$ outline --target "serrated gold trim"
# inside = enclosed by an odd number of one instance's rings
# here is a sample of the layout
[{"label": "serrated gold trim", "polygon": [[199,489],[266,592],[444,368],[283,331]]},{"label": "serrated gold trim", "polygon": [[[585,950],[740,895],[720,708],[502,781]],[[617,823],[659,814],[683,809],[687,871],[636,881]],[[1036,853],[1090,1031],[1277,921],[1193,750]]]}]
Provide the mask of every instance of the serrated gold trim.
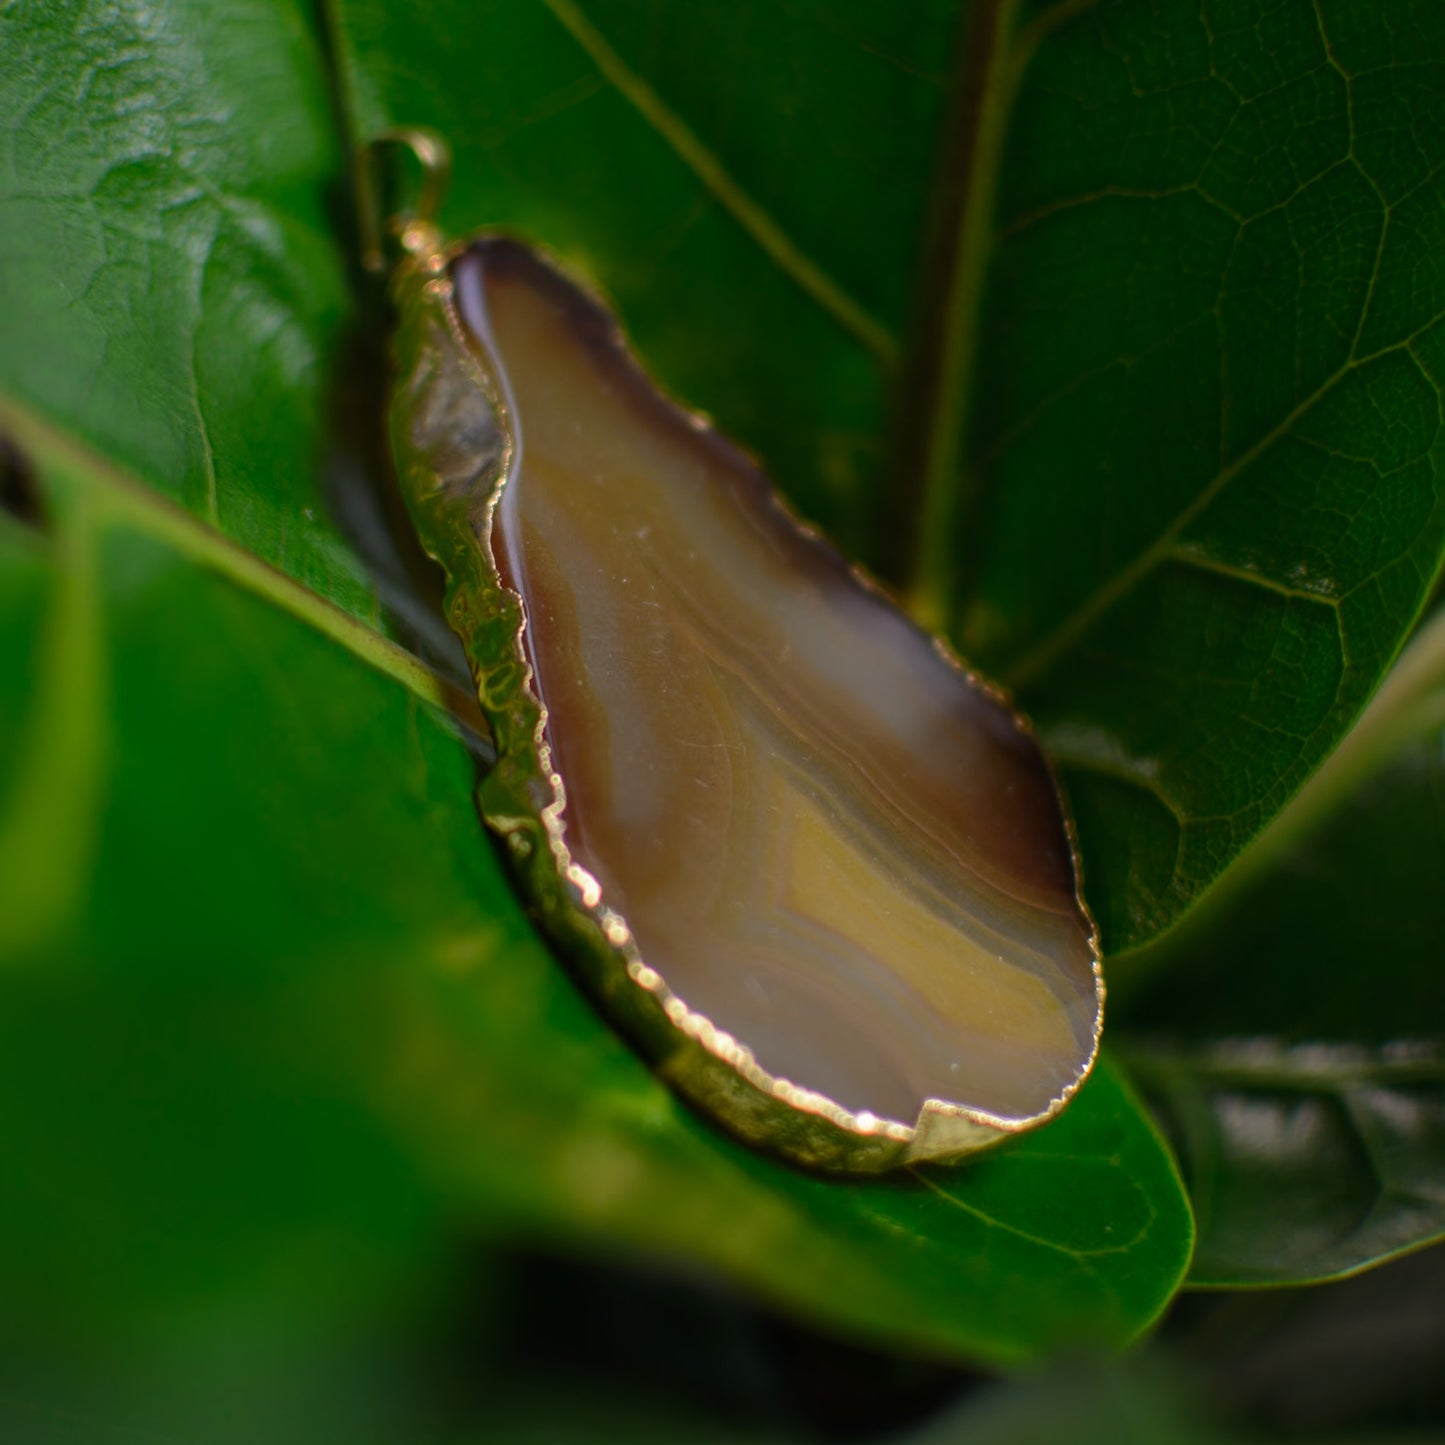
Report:
[{"label": "serrated gold trim", "polygon": [[[629,1035],[677,1091],[744,1140],[808,1167],[848,1174],[874,1173],[911,1164],[955,1159],[1042,1124],[1057,1114],[1083,1083],[1098,1056],[1104,991],[1097,926],[1078,892],[1081,868],[1074,822],[1051,765],[1073,861],[1077,902],[1087,922],[1098,1005],[1092,1051],[1080,1075],[1039,1114],[1010,1118],[931,1098],[912,1124],[854,1111],[762,1068],[747,1045],[687,1005],[640,953],[625,917],[608,906],[598,881],[575,861],[566,842],[566,783],[552,766],[544,706],[533,689],[524,600],[501,581],[491,544],[493,514],[516,463],[517,443],[505,370],[460,320],[449,265],[471,243],[419,245],[413,229],[391,285],[398,318],[391,433],[402,489],[423,546],[447,573],[446,615],[462,639],[497,748],[497,762],[477,786],[478,806],[487,825],[500,837],[519,887],[542,932],[573,966],[601,1009]],[[417,410],[449,366],[459,368],[497,424],[499,445],[476,475],[444,476],[435,458],[418,448],[413,429]],[[1022,732],[1034,734],[1003,689],[978,677],[940,640],[932,639],[943,660],[1010,711]],[[804,534],[818,536],[773,492],[772,503]],[[848,568],[861,585],[893,602],[885,588],[857,567]],[[678,407],[698,430],[713,431],[710,419]],[[625,353],[625,340],[614,324],[614,339]],[[572,279],[584,297],[596,293]]]}]

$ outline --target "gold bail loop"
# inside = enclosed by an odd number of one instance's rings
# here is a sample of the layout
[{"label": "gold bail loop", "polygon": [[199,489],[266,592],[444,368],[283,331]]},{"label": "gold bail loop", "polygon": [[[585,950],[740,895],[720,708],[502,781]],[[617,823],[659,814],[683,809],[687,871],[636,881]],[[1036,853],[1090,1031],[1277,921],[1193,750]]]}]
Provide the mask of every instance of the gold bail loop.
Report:
[{"label": "gold bail loop", "polygon": [[[362,265],[369,271],[381,273],[387,266],[386,242],[392,238],[407,255],[417,256],[440,249],[440,234],[434,222],[451,176],[451,155],[447,143],[435,132],[419,127],[402,127],[379,134],[359,150],[356,181],[360,214]],[[382,187],[378,183],[379,160],[384,152],[396,147],[408,152],[421,174],[414,204],[383,215]]]}]

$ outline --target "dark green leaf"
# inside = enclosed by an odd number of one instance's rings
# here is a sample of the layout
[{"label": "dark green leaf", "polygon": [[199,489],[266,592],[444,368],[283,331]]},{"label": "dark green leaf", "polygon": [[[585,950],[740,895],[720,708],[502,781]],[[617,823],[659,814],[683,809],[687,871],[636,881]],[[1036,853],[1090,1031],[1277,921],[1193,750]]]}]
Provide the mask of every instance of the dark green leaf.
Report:
[{"label": "dark green leaf", "polygon": [[1200,1239],[1191,1278],[1207,1285],[1288,1283],[1342,1275],[1445,1236],[1445,1020],[1441,1019],[1439,966],[1445,923],[1445,619],[1422,631],[1356,734],[1275,828],[1239,865],[1239,875],[1177,935],[1118,965],[1116,1022],[1133,1037],[1131,1057],[1181,1149],[1199,1221]]},{"label": "dark green leaf", "polygon": [[446,219],[455,231],[500,224],[551,244],[613,297],[651,367],[761,453],[805,512],[909,592],[926,619],[951,625],[965,653],[1018,688],[1062,764],[1078,817],[1093,904],[1111,948],[1134,947],[1173,923],[1305,781],[1351,724],[1421,608],[1445,546],[1440,387],[1445,370],[1445,17],[1433,0],[1301,4],[1043,0],[911,5],[718,3],[671,7],[590,0],[430,5],[423,16],[373,0],[334,0],[358,132],[429,123],[456,145],[459,177]]},{"label": "dark green leaf", "polygon": [[911,286],[949,74],[952,0],[883,7],[866,4],[693,4],[676,7],[570,0],[489,0],[410,7],[348,2],[333,5],[360,136],[402,125],[430,125],[455,151],[454,177],[442,220],[457,235],[484,226],[515,230],[553,247],[617,303],[650,368],[737,438],[758,449],[795,498],[852,554],[877,562],[892,506],[879,490],[892,381],[914,300]]},{"label": "dark green leaf", "polygon": [[1440,388],[1445,375],[1445,273],[1435,260],[1443,230],[1445,15],[1429,0],[1412,3],[1165,3],[1043,8],[1043,17],[1078,14],[1048,33],[1025,76],[1001,175],[998,238],[980,342],[987,366],[972,415],[981,500],[968,522],[977,541],[964,579],[962,641],[1024,690],[1065,770],[1107,939],[1116,949],[1140,943],[1175,919],[1309,776],[1361,708],[1424,601],[1445,539]]}]

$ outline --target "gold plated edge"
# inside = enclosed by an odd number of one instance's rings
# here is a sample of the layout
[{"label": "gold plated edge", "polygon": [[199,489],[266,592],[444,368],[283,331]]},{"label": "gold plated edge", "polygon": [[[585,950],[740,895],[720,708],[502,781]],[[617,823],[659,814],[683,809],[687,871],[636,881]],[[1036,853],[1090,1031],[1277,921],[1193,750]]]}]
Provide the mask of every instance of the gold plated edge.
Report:
[{"label": "gold plated edge", "polygon": [[[416,256],[438,252],[444,248],[434,219],[448,186],[451,172],[451,152],[445,141],[436,132],[420,127],[401,127],[380,133],[355,153],[354,181],[359,217],[360,260],[364,269],[378,275],[388,267],[387,244],[398,245],[405,254]],[[421,175],[421,187],[414,206],[394,213],[383,213],[376,171],[381,156],[392,148],[409,152]]]},{"label": "gold plated edge", "polygon": [[[744,1140],[805,1165],[836,1173],[876,1173],[910,1164],[951,1161],[1043,1124],[1057,1115],[1087,1079],[1097,1059],[1102,1028],[1104,988],[1098,927],[1082,895],[1082,865],[1073,817],[1056,771],[1041,748],[1064,822],[1073,871],[1075,902],[1087,923],[1097,1004],[1091,1054],[1077,1076],[1038,1114],[1014,1119],[942,1099],[927,1099],[913,1124],[848,1109],[830,1097],[767,1072],[746,1044],[685,1003],[643,957],[624,917],[606,904],[597,878],[575,861],[566,843],[566,781],[552,768],[546,709],[536,692],[526,645],[526,601],[501,581],[491,541],[494,512],[517,463],[518,441],[504,367],[462,320],[457,310],[450,265],[476,241],[507,238],[499,231],[447,245],[414,218],[400,232],[405,256],[393,276],[393,294],[399,314],[392,432],[405,492],[425,548],[448,574],[447,613],[465,645],[481,704],[496,737],[498,761],[477,786],[478,809],[500,839],[542,929],[580,971],[606,1011],[625,1027],[675,1088]],[[467,364],[468,376],[506,433],[503,455],[478,498],[448,498],[410,442],[405,377],[424,361],[428,309]],[[821,545],[860,586],[897,607],[896,599],[877,579],[844,558],[770,486],[764,497],[794,529]],[[925,633],[943,662],[1009,712],[1016,725],[1037,745],[1035,730],[1005,689],[973,672],[941,638]],[[621,354],[635,360],[612,307],[547,249],[523,242],[609,318],[609,337]],[[659,393],[694,428],[737,452],[761,475],[756,462],[715,428],[711,418]]]}]

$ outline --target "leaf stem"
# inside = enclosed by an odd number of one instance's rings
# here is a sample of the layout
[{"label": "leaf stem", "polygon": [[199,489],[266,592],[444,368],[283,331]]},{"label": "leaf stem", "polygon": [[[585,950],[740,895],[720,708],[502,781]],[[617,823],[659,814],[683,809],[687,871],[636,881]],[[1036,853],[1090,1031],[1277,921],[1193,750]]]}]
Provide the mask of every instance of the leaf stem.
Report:
[{"label": "leaf stem", "polygon": [[328,80],[333,118],[344,149],[346,170],[351,183],[349,200],[353,210],[354,234],[358,240],[366,235],[372,219],[364,213],[365,186],[361,103],[357,88],[354,68],[348,61],[340,12],[341,0],[320,0],[317,10],[321,43]]},{"label": "leaf stem", "polygon": [[976,376],[984,277],[992,245],[994,206],[1000,162],[1016,80],[1010,54],[1019,0],[977,0],[959,48],[955,109],[945,137],[929,251],[925,262],[899,453],[905,485],[913,491],[909,511],[916,519],[911,538],[912,555],[902,563],[910,609],[923,625],[941,631],[947,616],[949,595],[957,581],[954,543],[958,518],[974,504],[977,484],[965,467],[968,425]]},{"label": "leaf stem", "polygon": [[0,912],[0,957],[10,961],[46,944],[74,919],[91,875],[109,759],[108,659],[105,646],[99,576],[99,525],[89,498],[82,498],[59,517],[54,569],[27,712],[12,762],[10,789],[0,814],[0,877],[7,885],[8,902]]}]

